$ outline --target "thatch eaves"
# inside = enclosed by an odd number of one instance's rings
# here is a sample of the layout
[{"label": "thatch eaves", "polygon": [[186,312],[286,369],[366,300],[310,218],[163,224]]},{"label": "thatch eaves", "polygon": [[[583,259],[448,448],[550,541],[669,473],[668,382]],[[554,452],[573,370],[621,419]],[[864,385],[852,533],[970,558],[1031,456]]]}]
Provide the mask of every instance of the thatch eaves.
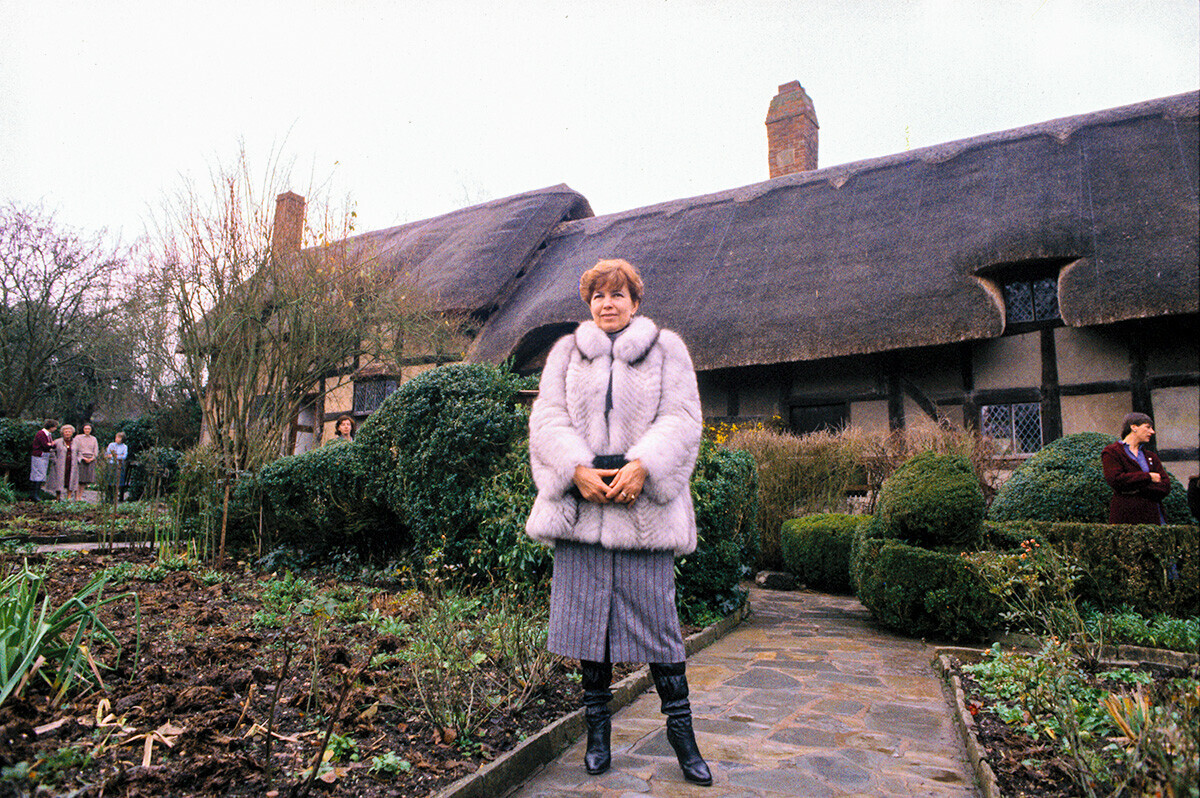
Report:
[{"label": "thatch eaves", "polygon": [[593,215],[585,197],[562,184],[456,210],[447,214],[355,236],[339,243],[351,258],[373,259],[400,278],[411,280],[417,289],[425,293],[438,311],[469,313],[490,310],[512,281],[527,266],[552,229],[561,222]]},{"label": "thatch eaves", "polygon": [[1198,278],[1197,92],[1185,94],[776,179],[736,189],[558,225],[534,263],[512,286],[511,294],[483,327],[469,357],[497,362],[515,354],[518,364],[587,313],[578,296],[578,276],[602,257],[623,257],[640,266],[648,286],[642,312],[684,336],[700,369],[807,360],[995,337],[1005,332],[1004,302],[998,284],[1005,274],[1033,263],[1059,268],[1059,303],[1065,324],[1081,326],[1145,317],[1198,312]]}]

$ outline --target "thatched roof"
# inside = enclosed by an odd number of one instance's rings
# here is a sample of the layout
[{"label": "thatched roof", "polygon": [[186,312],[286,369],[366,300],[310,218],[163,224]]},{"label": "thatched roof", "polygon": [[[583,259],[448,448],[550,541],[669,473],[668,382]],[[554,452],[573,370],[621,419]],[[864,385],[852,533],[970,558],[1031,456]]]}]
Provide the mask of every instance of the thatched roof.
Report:
[{"label": "thatched roof", "polygon": [[624,257],[639,266],[647,283],[642,312],[684,336],[700,369],[806,360],[999,336],[1005,329],[1004,302],[993,278],[1012,263],[1034,261],[1063,267],[1059,282],[1060,307],[1065,324],[1078,326],[1198,311],[1198,263],[1197,92],[790,176],[728,191],[559,224],[534,262],[511,287],[511,293],[483,327],[469,357],[496,362],[516,353],[519,362],[587,313],[578,296],[578,276],[602,257]]},{"label": "thatched roof", "polygon": [[516,276],[527,266],[554,226],[563,221],[593,215],[586,198],[562,184],[503,198],[431,218],[352,237],[344,242],[353,255],[377,257],[386,268],[413,280],[418,288],[430,295],[436,310],[464,312],[489,311]]}]

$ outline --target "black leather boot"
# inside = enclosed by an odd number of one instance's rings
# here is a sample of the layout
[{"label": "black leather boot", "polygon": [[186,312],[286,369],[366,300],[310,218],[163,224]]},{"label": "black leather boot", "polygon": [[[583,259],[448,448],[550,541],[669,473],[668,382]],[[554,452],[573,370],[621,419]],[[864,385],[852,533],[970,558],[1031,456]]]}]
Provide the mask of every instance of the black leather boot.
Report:
[{"label": "black leather boot", "polygon": [[612,697],[611,689],[612,663],[581,660],[583,699],[587,729],[587,748],[585,756],[585,768],[589,774],[598,775],[607,771],[611,763],[610,739],[611,735],[611,715],[608,705]]},{"label": "black leather boot", "polygon": [[698,749],[693,730],[688,688],[684,662],[670,664],[650,664],[651,674],[662,703],[662,711],[667,717],[666,726],[667,738],[675,752],[685,779],[703,786],[710,786],[713,781],[712,773]]}]

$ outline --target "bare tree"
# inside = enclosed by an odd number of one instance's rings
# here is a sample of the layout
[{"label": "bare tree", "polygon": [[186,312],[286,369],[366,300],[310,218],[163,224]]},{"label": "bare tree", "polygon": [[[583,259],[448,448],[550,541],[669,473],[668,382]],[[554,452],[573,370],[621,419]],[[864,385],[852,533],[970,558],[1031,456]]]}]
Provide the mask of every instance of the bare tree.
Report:
[{"label": "bare tree", "polygon": [[20,207],[11,203],[0,206],[0,415],[16,418],[51,391],[54,373],[62,377],[76,368],[87,369],[91,344],[103,330],[115,308],[116,277],[124,262],[115,250],[107,249],[99,236],[91,239],[57,225],[54,218],[40,208]]},{"label": "bare tree", "polygon": [[224,481],[226,498],[233,478],[278,456],[292,422],[310,397],[345,379],[363,359],[400,363],[400,348],[413,345],[413,329],[437,328],[440,323],[402,268],[389,267],[351,236],[354,212],[334,210],[328,201],[310,201],[303,237],[308,246],[296,251],[272,251],[273,201],[285,181],[282,174],[270,169],[262,181],[255,181],[243,149],[234,167],[214,169],[209,188],[187,183],[164,210],[149,263],[147,302],[156,304],[176,328],[177,346],[172,362],[202,402],[206,437],[215,448],[216,477]]}]

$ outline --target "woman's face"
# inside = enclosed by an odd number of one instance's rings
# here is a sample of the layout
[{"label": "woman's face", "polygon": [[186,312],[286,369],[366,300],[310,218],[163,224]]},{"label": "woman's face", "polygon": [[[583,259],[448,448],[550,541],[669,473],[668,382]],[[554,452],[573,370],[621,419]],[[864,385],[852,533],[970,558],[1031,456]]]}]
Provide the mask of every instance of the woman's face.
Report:
[{"label": "woman's face", "polygon": [[74,436],[75,433],[73,429],[69,427],[64,427],[61,431],[61,435],[63,439],[69,442]]},{"label": "woman's face", "polygon": [[1140,444],[1148,443],[1155,433],[1151,422],[1133,426],[1132,425],[1130,435]]},{"label": "woman's face", "polygon": [[337,426],[337,433],[342,436],[347,437],[351,434],[353,426],[351,419],[342,419]]},{"label": "woman's face", "polygon": [[88,424],[84,424],[82,428],[82,433],[86,435],[92,435],[92,425]]},{"label": "woman's face", "polygon": [[616,332],[625,328],[640,304],[633,300],[625,286],[615,287],[606,285],[598,287],[593,291],[590,303],[591,313],[596,324],[606,333]]}]

